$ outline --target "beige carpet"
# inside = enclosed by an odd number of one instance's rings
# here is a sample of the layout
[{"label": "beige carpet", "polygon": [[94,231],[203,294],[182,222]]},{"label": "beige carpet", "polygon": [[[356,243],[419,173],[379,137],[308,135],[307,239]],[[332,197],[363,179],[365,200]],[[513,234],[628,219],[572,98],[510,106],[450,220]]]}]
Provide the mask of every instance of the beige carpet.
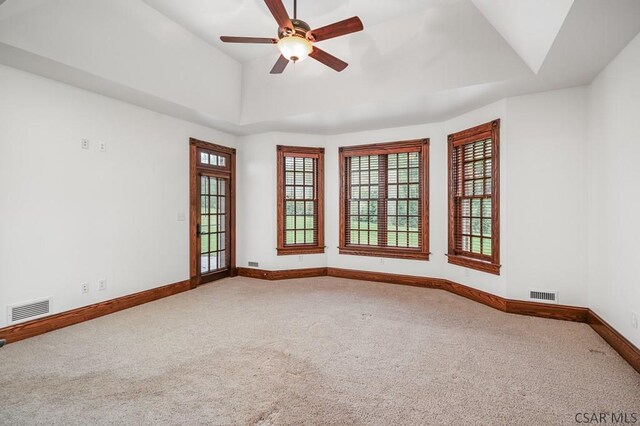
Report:
[{"label": "beige carpet", "polygon": [[577,412],[640,412],[640,376],[586,325],[502,313],[443,291],[329,278],[268,282],[236,277],[204,286],[199,289],[0,348],[0,424],[338,424],[574,425]]}]

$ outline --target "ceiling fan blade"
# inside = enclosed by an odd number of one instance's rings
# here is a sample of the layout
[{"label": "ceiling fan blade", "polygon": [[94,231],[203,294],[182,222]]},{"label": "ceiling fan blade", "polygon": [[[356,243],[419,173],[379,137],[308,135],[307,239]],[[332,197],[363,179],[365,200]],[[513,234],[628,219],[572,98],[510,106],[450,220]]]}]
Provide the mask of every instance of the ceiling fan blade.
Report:
[{"label": "ceiling fan blade", "polygon": [[347,63],[320,49],[314,46],[313,45],[313,49],[309,56],[331,68],[339,72],[343,71],[348,65]]},{"label": "ceiling fan blade", "polygon": [[281,74],[285,69],[289,62],[289,60],[282,55],[280,55],[274,66],[270,72],[272,74]]},{"label": "ceiling fan blade", "polygon": [[313,30],[309,32],[316,42],[333,38],[360,31],[364,29],[363,24],[359,17],[356,16],[348,19]]},{"label": "ceiling fan blade", "polygon": [[277,43],[277,40],[272,38],[247,37],[224,36],[220,36],[221,41],[228,43],[246,43],[269,44],[273,44]]},{"label": "ceiling fan blade", "polygon": [[287,28],[293,31],[293,25],[289,16],[283,4],[282,0],[265,0],[265,2],[274,17],[280,28]]}]

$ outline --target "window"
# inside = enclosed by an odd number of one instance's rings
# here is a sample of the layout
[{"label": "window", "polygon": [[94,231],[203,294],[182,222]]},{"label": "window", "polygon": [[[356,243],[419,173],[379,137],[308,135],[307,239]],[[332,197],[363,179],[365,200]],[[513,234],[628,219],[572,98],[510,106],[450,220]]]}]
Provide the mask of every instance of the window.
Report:
[{"label": "window", "polygon": [[324,253],[324,148],[317,148],[277,146],[278,224],[277,250],[279,255]]},{"label": "window", "polygon": [[500,119],[492,122],[450,135],[448,139],[449,149],[449,236],[448,259],[449,263],[499,275],[499,135]]},{"label": "window", "polygon": [[341,182],[340,191],[340,242],[339,253],[344,254],[404,258],[428,260],[428,139],[340,148],[339,153]]}]

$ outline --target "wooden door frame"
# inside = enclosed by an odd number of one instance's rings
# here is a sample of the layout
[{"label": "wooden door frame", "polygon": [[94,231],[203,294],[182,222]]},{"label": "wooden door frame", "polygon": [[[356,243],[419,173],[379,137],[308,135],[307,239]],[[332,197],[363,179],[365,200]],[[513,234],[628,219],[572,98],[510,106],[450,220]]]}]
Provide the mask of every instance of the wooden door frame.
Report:
[{"label": "wooden door frame", "polygon": [[[201,284],[201,276],[198,267],[198,258],[200,254],[200,240],[197,234],[197,226],[199,222],[199,204],[200,198],[198,180],[200,172],[212,173],[229,180],[229,216],[228,220],[229,226],[229,274],[224,276],[237,276],[236,257],[236,149],[223,146],[192,138],[190,138],[190,165],[189,169],[190,207],[189,245],[190,249],[190,288],[195,288]],[[230,160],[229,170],[216,169],[200,166],[198,155],[198,149],[204,149],[228,155]]]}]

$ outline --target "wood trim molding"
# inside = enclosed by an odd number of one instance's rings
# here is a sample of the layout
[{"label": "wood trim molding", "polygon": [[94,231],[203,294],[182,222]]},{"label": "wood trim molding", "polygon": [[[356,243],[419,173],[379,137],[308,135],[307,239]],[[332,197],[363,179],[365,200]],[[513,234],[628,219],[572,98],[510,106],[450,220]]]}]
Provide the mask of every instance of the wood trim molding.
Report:
[{"label": "wood trim molding", "polygon": [[7,343],[11,343],[93,319],[119,311],[183,292],[191,289],[190,280],[176,283],[140,292],[60,313],[7,327],[0,329],[0,338],[6,339]]},{"label": "wood trim molding", "polygon": [[[327,276],[350,279],[444,290],[507,313],[586,323],[597,333],[640,374],[640,350],[589,308],[547,304],[507,299],[445,279],[324,267],[286,270],[267,270],[241,267],[236,269],[239,276],[265,280],[281,280]],[[0,329],[0,340],[11,343],[106,315],[186,291],[192,289],[190,280],[180,282],[83,307]]]},{"label": "wood trim molding", "polygon": [[[190,207],[189,218],[189,257],[190,279],[192,288],[213,280],[236,275],[236,176],[236,149],[215,144],[196,139],[190,137],[189,144],[189,203]],[[214,273],[202,278],[199,267],[200,249],[201,240],[198,230],[200,219],[200,206],[199,179],[201,175],[223,178],[229,180],[229,191],[227,200],[229,234],[228,239],[229,269],[220,273]],[[205,166],[200,164],[199,155],[200,149],[212,154],[227,156],[228,165],[224,167]]]},{"label": "wood trim molding", "polygon": [[[288,146],[277,145],[277,192],[277,256],[308,254],[320,254],[325,252],[324,229],[324,152],[324,148]],[[286,244],[286,202],[296,200],[287,200],[286,196],[285,161],[286,157],[310,158],[315,160],[314,195],[316,205],[314,231],[316,238],[315,244]]]},{"label": "wood trim molding", "polygon": [[258,279],[269,280],[281,280],[301,278],[307,278],[323,276],[327,276],[327,268],[322,267],[316,268],[295,269],[285,270],[267,270],[251,268],[239,267],[237,270],[239,276]]},{"label": "wood trim molding", "polygon": [[628,340],[593,311],[589,309],[589,316],[588,323],[594,331],[600,335],[609,345],[639,373],[640,373],[640,349]]},{"label": "wood trim molding", "polygon": [[[430,160],[429,156],[430,142],[429,138],[402,141],[350,146],[339,148],[339,243],[338,248],[340,254],[351,255],[410,259],[428,261],[430,253],[429,248],[429,212]],[[387,203],[388,197],[387,186],[388,155],[397,153],[418,153],[419,159],[419,169],[421,174],[417,183],[419,187],[419,196],[418,200],[419,210],[417,217],[420,223],[419,246],[415,248],[395,247],[387,244]],[[349,199],[352,186],[362,186],[357,184],[352,184],[350,168],[346,164],[349,157],[379,155],[378,194],[378,219],[377,245],[368,245],[349,242],[351,216]],[[409,200],[409,196],[401,198],[397,194],[396,200]]]},{"label": "wood trim molding", "polygon": [[563,305],[557,305],[508,299],[445,279],[344,269],[327,267],[329,268],[317,268],[277,271],[270,271],[248,268],[239,268],[239,275],[259,279],[275,280],[297,278],[306,278],[324,276],[427,288],[441,289],[477,302],[506,313],[531,316],[559,320],[586,323],[597,333],[640,374],[640,350],[592,311],[588,308]]},{"label": "wood trim molding", "polygon": [[[448,263],[500,276],[500,122],[500,118],[472,128],[448,135]],[[491,185],[492,190],[490,195],[485,194],[486,199],[491,201],[491,255],[486,255],[479,253],[472,253],[470,248],[463,250],[462,221],[461,205],[455,201],[462,199],[469,199],[466,189],[462,188],[465,179],[464,162],[456,167],[454,161],[455,153],[459,150],[464,153],[464,145],[470,144],[487,139],[491,139],[492,162]],[[465,193],[464,197],[458,192],[462,189]]]},{"label": "wood trim molding", "polygon": [[588,308],[563,305],[547,304],[534,302],[506,299],[506,312],[515,314],[533,316],[575,322],[588,323],[589,315],[590,312]]}]

